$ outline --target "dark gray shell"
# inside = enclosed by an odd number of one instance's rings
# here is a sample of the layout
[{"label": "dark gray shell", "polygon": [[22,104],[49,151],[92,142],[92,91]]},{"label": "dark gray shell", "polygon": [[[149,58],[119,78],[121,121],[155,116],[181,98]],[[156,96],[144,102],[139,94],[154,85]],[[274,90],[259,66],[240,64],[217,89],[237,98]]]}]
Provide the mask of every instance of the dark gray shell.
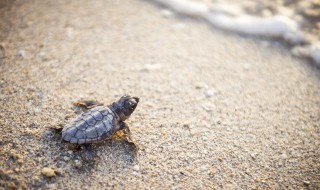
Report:
[{"label": "dark gray shell", "polygon": [[117,117],[114,112],[107,107],[101,106],[97,106],[97,107],[90,109],[86,111],[80,115],[69,125],[62,130],[62,139],[71,143],[81,144],[97,142],[97,141],[102,140],[109,137],[119,130],[120,127],[118,122]]}]

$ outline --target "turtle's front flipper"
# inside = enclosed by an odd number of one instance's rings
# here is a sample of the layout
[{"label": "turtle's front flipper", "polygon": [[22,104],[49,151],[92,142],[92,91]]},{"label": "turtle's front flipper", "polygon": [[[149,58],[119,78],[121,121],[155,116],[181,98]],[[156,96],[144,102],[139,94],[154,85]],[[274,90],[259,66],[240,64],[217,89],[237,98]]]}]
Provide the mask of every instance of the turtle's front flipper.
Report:
[{"label": "turtle's front flipper", "polygon": [[122,129],[125,134],[126,143],[132,147],[134,151],[135,157],[137,154],[137,152],[139,148],[138,147],[132,139],[131,134],[131,132],[127,124],[123,122],[120,123]]},{"label": "turtle's front flipper", "polygon": [[126,136],[126,140],[129,142],[132,142],[131,136],[131,132],[128,126],[125,122],[120,122],[120,130],[124,130],[123,131]]},{"label": "turtle's front flipper", "polygon": [[131,143],[132,141],[133,143],[133,141],[131,137],[131,132],[129,128],[128,127],[124,129],[124,133],[126,134],[126,140]]},{"label": "turtle's front flipper", "polygon": [[124,122],[122,120],[119,124],[120,126],[120,130],[124,130],[125,131],[124,129],[129,129],[128,125]]},{"label": "turtle's front flipper", "polygon": [[91,144],[83,144],[84,150],[84,155],[85,159],[89,160],[93,160],[94,159],[96,155],[92,150]]}]

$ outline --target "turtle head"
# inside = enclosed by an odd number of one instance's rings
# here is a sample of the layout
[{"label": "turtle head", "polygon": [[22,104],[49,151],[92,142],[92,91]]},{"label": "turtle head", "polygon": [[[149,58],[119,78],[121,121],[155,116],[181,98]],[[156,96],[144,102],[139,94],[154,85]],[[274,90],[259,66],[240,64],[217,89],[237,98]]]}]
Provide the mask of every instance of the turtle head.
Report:
[{"label": "turtle head", "polygon": [[113,103],[112,106],[111,105],[113,111],[119,116],[121,121],[123,121],[129,118],[130,116],[134,111],[138,104],[139,100],[139,98],[137,97],[132,97],[128,95],[124,95],[126,96],[122,96],[118,101]]}]

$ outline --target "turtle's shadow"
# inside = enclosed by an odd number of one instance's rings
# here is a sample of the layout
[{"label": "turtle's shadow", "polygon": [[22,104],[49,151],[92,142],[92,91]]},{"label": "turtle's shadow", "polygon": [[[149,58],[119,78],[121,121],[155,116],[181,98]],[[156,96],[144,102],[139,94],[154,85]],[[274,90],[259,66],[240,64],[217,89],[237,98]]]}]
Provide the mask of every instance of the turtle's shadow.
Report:
[{"label": "turtle's shadow", "polygon": [[115,168],[119,169],[120,168],[127,168],[136,162],[137,158],[137,148],[135,144],[128,142],[124,140],[112,139],[108,139],[92,146],[92,150],[94,155],[93,159],[86,158],[84,150],[80,146],[76,146],[77,150],[73,153],[75,157],[82,162],[82,167],[74,167],[77,169],[85,171],[91,171],[92,169],[96,169],[102,167],[101,169],[103,170]]},{"label": "turtle's shadow", "polygon": [[119,160],[124,162],[128,165],[132,164],[136,161],[137,157],[138,148],[137,147],[133,142],[130,142],[124,139],[109,139],[96,145],[94,148],[98,153],[96,154],[98,155],[100,159],[110,159],[111,161],[118,162]]},{"label": "turtle's shadow", "polygon": [[47,129],[51,131],[51,141],[59,146],[56,159],[57,163],[65,163],[64,158],[67,157],[70,159],[66,164],[72,168],[77,170],[86,171],[90,172],[92,169],[96,169],[100,167],[105,167],[102,169],[121,168],[128,168],[137,161],[138,155],[138,148],[136,144],[128,139],[126,135],[119,136],[115,135],[111,138],[102,141],[97,143],[92,144],[93,158],[87,158],[83,145],[72,144],[67,142],[61,141],[61,131],[54,129]]},{"label": "turtle's shadow", "polygon": [[127,141],[126,139],[117,139],[111,138],[98,143],[92,144],[93,157],[91,158],[86,157],[86,154],[83,146],[79,145],[72,144],[65,142],[61,142],[62,151],[66,151],[67,152],[71,150],[73,152],[72,159],[81,161],[82,165],[80,166],[75,166],[76,169],[85,170],[89,170],[89,171],[99,165],[103,165],[104,162],[106,166],[114,167],[113,166],[117,167],[121,166],[126,167],[131,165],[137,161],[138,148],[135,143]]}]

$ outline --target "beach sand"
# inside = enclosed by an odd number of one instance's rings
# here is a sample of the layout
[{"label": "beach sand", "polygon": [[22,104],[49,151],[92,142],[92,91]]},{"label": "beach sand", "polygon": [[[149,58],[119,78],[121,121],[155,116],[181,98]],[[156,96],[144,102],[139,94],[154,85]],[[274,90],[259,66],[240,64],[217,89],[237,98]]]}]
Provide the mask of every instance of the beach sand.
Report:
[{"label": "beach sand", "polygon": [[[0,4],[0,43],[3,48],[0,64],[0,189],[233,189],[320,189],[320,183],[320,73],[317,67],[305,60],[292,57],[289,50],[278,42],[246,37],[215,29],[198,20],[164,13],[163,7],[144,1],[137,0],[125,1],[45,1],[5,1]],[[93,150],[100,157],[93,161],[83,160],[80,148],[60,142],[61,136],[52,129],[64,126],[75,117],[73,102],[90,99],[109,104],[124,94],[129,94],[141,98],[138,107],[127,122],[131,129],[132,137],[137,149],[122,138],[113,138],[94,145]]]}]

